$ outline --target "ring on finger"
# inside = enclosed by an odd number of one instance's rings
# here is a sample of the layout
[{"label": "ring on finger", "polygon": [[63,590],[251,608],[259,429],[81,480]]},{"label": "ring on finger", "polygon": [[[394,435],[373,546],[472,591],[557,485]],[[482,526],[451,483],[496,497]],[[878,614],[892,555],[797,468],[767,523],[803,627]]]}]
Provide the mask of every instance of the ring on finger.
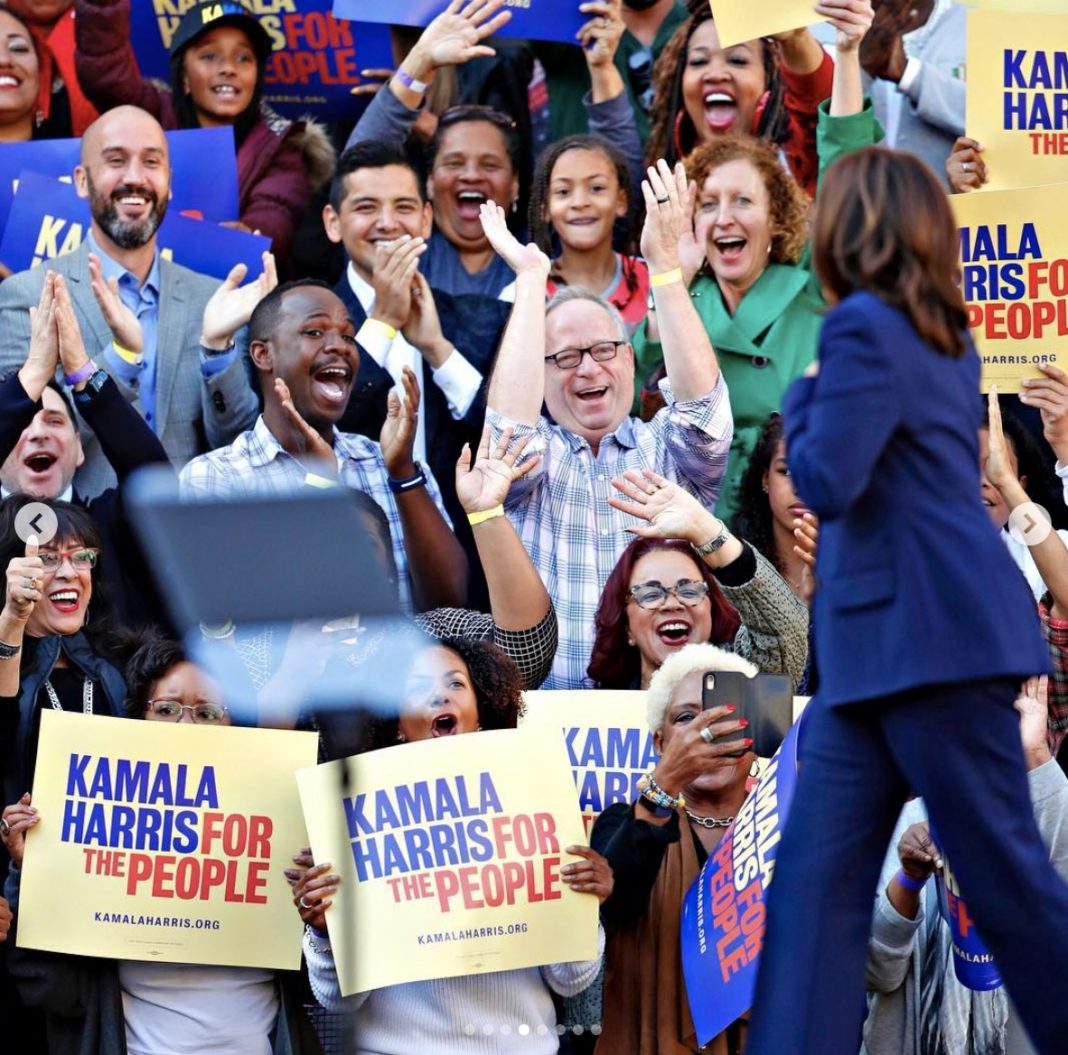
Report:
[{"label": "ring on finger", "polygon": [[311,910],[314,906],[306,900],[305,896],[302,895],[299,899],[298,904],[298,908],[305,910]]},{"label": "ring on finger", "polygon": [[668,196],[658,197],[656,199],[657,203],[662,204],[666,203],[670,200]]},{"label": "ring on finger", "polygon": [[701,729],[699,734],[704,741],[709,744],[713,744],[716,740],[716,736],[708,726],[706,726]]},{"label": "ring on finger", "polygon": [[962,164],[962,171],[966,173],[971,171],[971,163],[965,160]]}]

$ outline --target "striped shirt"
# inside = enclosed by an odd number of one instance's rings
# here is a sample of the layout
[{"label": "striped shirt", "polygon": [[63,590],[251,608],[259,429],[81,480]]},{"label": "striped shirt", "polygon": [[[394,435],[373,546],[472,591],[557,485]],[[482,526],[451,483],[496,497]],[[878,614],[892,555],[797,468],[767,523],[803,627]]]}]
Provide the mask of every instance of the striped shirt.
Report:
[{"label": "striped shirt", "polygon": [[542,464],[514,483],[505,504],[507,513],[545,584],[558,614],[560,641],[552,671],[543,688],[566,689],[591,686],[587,670],[594,637],[594,617],[603,587],[618,558],[633,538],[624,528],[639,521],[608,506],[608,498],[617,494],[610,482],[627,470],[648,468],[681,485],[709,509],[714,506],[727,463],[733,425],[726,385],[721,374],[714,389],[706,397],[677,403],[666,380],[660,384],[667,404],[649,423],[627,417],[616,430],[601,439],[596,456],[586,440],[542,417],[535,426],[515,423],[489,407],[486,418],[495,444],[505,428],[513,427],[515,438],[531,436],[523,460],[540,453]]},{"label": "striped shirt", "polygon": [[[307,469],[301,462],[283,449],[260,415],[252,429],[243,433],[230,445],[196,457],[181,470],[180,477],[182,494],[193,499],[291,494],[305,487]],[[389,521],[393,553],[398,575],[400,601],[404,612],[411,614],[414,609],[400,513],[388,483],[389,475],[379,444],[363,436],[335,431],[333,447],[337,459],[339,480],[347,486],[365,493],[383,509]],[[425,469],[429,494],[447,523],[451,525],[433,475]]]}]

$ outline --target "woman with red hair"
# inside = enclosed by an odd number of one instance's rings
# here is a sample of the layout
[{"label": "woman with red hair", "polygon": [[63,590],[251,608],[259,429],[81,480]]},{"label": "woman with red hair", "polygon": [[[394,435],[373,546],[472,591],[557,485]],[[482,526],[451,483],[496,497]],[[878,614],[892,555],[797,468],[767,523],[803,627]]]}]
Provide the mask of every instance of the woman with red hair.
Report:
[{"label": "woman with red hair", "polygon": [[628,529],[638,536],[623,552],[605,585],[596,615],[596,635],[588,671],[590,680],[599,688],[647,688],[651,677],[667,658],[689,643],[712,643],[752,661],[761,671],[789,673],[796,689],[807,659],[808,611],[770,563],[733,534],[689,493],[648,469],[640,473],[629,471],[612,483],[627,499],[610,498],[612,506],[647,522]]}]

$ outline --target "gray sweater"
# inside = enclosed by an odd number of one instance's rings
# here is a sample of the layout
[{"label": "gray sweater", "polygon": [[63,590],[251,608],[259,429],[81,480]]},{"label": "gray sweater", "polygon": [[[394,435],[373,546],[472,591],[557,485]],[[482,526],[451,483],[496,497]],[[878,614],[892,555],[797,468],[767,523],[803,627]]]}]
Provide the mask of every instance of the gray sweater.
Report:
[{"label": "gray sweater", "polygon": [[[880,880],[866,971],[869,1006],[861,1055],[928,1055],[921,1050],[920,992],[921,988],[920,970],[929,942],[944,940],[949,928],[940,915],[935,882],[929,881],[921,893],[918,918],[908,919],[899,914],[886,897],[886,887],[900,867],[896,844],[908,826],[928,819],[923,802],[917,798],[906,804],[897,824]],[[1068,880],[1068,779],[1053,759],[1028,773],[1029,787],[1037,824],[1057,872]],[[1020,1022],[1009,1003],[1005,1032],[1005,1055],[1035,1055]],[[948,972],[954,971],[950,959],[946,960]],[[991,1055],[984,1051],[975,1055]]]}]

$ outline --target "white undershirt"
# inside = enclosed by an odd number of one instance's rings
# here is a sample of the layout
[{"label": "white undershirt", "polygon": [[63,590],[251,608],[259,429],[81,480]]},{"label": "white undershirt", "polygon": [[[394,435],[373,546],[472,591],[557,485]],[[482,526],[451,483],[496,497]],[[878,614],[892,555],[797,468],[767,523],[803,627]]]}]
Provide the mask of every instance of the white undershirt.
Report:
[{"label": "white undershirt", "polygon": [[[404,366],[410,367],[420,382],[419,414],[414,445],[414,458],[421,462],[426,463],[425,406],[421,353],[407,341],[399,331],[392,340],[379,331],[361,333],[361,345],[380,367],[386,370],[399,388]],[[454,347],[452,352],[441,366],[432,371],[432,379],[445,395],[453,418],[460,421],[470,407],[477,394],[483,379],[479,371]],[[374,288],[360,276],[351,261],[346,271],[350,287],[370,319],[375,298]]]}]

